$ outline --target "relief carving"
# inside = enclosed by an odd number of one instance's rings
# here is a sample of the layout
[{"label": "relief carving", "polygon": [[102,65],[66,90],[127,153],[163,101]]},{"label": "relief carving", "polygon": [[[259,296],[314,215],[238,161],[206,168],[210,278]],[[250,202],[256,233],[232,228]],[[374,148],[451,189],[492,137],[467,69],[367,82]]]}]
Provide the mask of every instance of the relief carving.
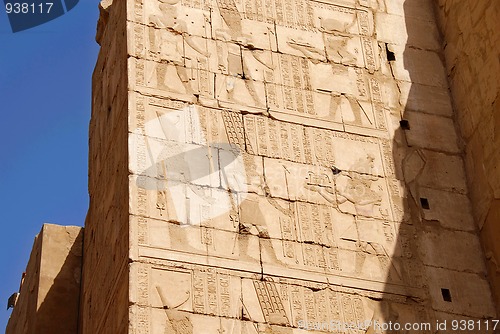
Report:
[{"label": "relief carving", "polygon": [[288,45],[294,49],[298,50],[300,52],[310,61],[315,64],[317,64],[321,61],[316,57],[322,57],[324,53],[324,51],[320,49],[317,48],[306,41],[302,40],[299,36],[295,38],[289,38],[287,42]]},{"label": "relief carving", "polygon": [[276,324],[287,325],[290,323],[285,312],[283,304],[275,284],[272,280],[262,281],[253,280],[254,285],[260,305],[266,321],[271,324]]},{"label": "relief carving", "polygon": [[[400,322],[406,313],[388,303],[380,307],[378,299],[402,299],[415,312],[413,288],[425,285],[425,267],[418,259],[415,225],[405,222],[405,190],[394,161],[391,112],[394,116],[401,109],[396,86],[384,79],[389,67],[379,70],[379,51],[374,32],[373,9],[385,7],[383,0],[130,0],[133,19],[129,33],[133,46],[130,71],[136,77],[128,96],[145,94],[128,104],[137,111],[130,148],[132,180],[130,202],[133,258],[148,264],[136,271],[137,290],[131,289],[131,302],[146,310],[137,311],[138,326],[155,333],[296,333],[299,321],[353,323],[385,317]],[[408,184],[423,176],[428,157],[419,156],[419,162],[408,156],[403,175]],[[485,254],[493,269],[500,273],[500,263],[490,251]],[[157,327],[151,327],[151,314],[160,315]]]},{"label": "relief carving", "polygon": [[278,258],[275,250],[270,242],[266,242],[266,240],[259,240],[259,244],[260,254],[252,254],[252,248],[250,244],[251,240],[248,236],[251,235],[259,237],[257,238],[269,239],[270,237],[269,231],[266,222],[266,218],[261,208],[259,199],[252,196],[243,201],[240,206],[239,236],[238,234],[240,253],[240,258],[249,258],[253,260],[260,260],[260,256],[264,253],[271,258],[273,262],[283,264]]},{"label": "relief carving", "polygon": [[355,11],[351,22],[347,22],[334,18],[325,18],[320,16],[319,18],[320,22],[320,31],[327,33],[331,33],[331,34],[340,32],[341,33],[345,33],[352,27],[357,23],[357,15]]},{"label": "relief carving", "polygon": [[380,208],[382,201],[382,197],[379,191],[373,190],[372,188],[374,181],[378,181],[379,177],[372,176],[375,157],[369,153],[365,158],[360,158],[352,169],[359,172],[348,172],[346,176],[347,180],[345,187],[337,188],[337,199],[339,204],[342,204],[348,201],[352,203],[358,215],[372,216],[376,207]]},{"label": "relief carving", "polygon": [[[325,42],[327,54],[328,59],[334,62],[334,63],[351,66],[356,66],[358,58],[357,56],[349,51],[347,47],[349,41],[352,37],[344,36],[325,36]],[[359,52],[356,48],[354,52]]]},{"label": "relief carving", "polygon": [[[149,29],[150,39],[150,51],[154,58],[161,62],[156,65],[157,87],[181,93],[194,94],[195,92],[190,84],[190,77],[185,67],[184,58],[184,42],[188,45],[200,55],[207,58],[211,55],[197,44],[193,38],[188,32],[187,25],[185,21],[178,19],[177,3],[181,0],[171,0],[173,1],[160,0],[159,8],[161,13],[160,15],[150,15],[149,22],[154,26]],[[184,91],[179,91],[174,87],[168,86],[167,72],[169,68],[168,64],[173,64],[178,78],[184,87]]]},{"label": "relief carving", "polygon": [[193,325],[191,321],[187,315],[183,315],[182,313],[172,312],[167,309],[165,309],[166,320],[164,333],[167,334],[175,333],[176,334],[193,334]]}]

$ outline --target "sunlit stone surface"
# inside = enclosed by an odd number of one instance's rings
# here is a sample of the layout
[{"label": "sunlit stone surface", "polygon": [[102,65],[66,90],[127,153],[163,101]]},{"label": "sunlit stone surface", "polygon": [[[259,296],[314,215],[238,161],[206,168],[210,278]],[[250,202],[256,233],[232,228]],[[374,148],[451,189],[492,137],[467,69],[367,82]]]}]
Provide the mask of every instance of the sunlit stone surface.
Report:
[{"label": "sunlit stone surface", "polygon": [[[450,1],[438,1],[445,37],[450,39],[444,51],[431,0],[129,0],[103,3],[97,34],[101,49],[94,74],[94,91],[90,138],[90,207],[85,227],[83,275],[80,316],[80,333],[249,333],[302,333],[311,332],[362,333],[451,332],[453,320],[471,320],[477,327],[467,329],[472,333],[494,333],[495,301],[488,279],[496,283],[498,251],[487,231],[494,231],[499,219],[493,201],[488,216],[485,201],[497,198],[499,173],[492,160],[497,156],[493,110],[485,110],[484,139],[478,122],[470,129],[468,119],[477,117],[468,88],[454,73],[467,61],[474,71],[482,64],[460,56],[461,41],[474,27],[458,18]],[[475,149],[483,151],[485,176],[475,185]],[[478,91],[485,84],[461,72],[465,82]],[[466,96],[451,97],[448,84]],[[486,12],[498,10],[495,0],[490,0]],[[492,41],[499,36],[485,20]],[[484,90],[491,104],[495,91]],[[482,244],[477,228],[481,226],[486,243]],[[488,194],[481,194],[485,182],[489,182]],[[484,75],[491,86],[496,77]]]}]

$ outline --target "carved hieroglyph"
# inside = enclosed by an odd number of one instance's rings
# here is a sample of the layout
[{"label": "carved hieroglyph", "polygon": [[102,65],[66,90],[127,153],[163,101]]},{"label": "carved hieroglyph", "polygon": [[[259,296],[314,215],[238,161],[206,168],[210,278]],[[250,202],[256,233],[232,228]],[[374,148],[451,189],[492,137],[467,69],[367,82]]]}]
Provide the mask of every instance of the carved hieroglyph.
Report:
[{"label": "carved hieroglyph", "polygon": [[[426,290],[424,257],[419,252],[418,228],[414,223],[420,217],[409,217],[409,207],[419,196],[412,185],[417,178],[429,188],[439,185],[443,191],[465,193],[465,186],[441,164],[443,153],[408,152],[403,167],[394,147],[402,142],[399,127],[402,109],[394,78],[388,74],[389,62],[374,31],[374,11],[385,11],[384,1],[355,0],[128,0],[129,84],[129,162],[131,269],[131,313],[135,333],[303,333],[304,321],[352,323],[372,320],[423,321],[436,317],[425,301],[434,293]],[[472,309],[470,316],[478,316],[479,309]],[[444,178],[428,173],[432,169]],[[466,278],[457,278],[457,287]],[[478,295],[488,293],[482,287]],[[367,328],[352,333],[366,332]]]}]

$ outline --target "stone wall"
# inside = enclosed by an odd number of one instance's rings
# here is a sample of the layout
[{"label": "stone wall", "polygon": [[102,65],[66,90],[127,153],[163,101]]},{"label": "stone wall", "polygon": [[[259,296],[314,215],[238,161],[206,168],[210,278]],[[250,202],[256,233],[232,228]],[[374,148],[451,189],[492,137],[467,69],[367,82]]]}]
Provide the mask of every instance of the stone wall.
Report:
[{"label": "stone wall", "polygon": [[499,94],[500,88],[500,29],[498,28],[500,19],[500,2],[495,0],[485,0],[481,1],[469,0],[456,1],[452,0],[437,0],[439,21],[444,38],[444,55],[446,60],[447,72],[453,99],[457,123],[465,145],[465,164],[475,220],[480,230],[484,251],[487,259],[488,275],[493,287],[497,309],[500,308],[500,245],[498,241],[500,237],[500,102]]},{"label": "stone wall", "polygon": [[[498,122],[498,51],[498,35],[492,27],[499,10],[496,1],[440,1],[440,17],[446,42],[444,55],[431,0],[104,0],[96,38],[101,47],[93,78],[92,118],[90,123],[89,182],[90,206],[85,224],[84,253],[78,333],[188,334],[199,333],[319,333],[319,329],[345,332],[345,326],[356,326],[351,332],[380,333],[387,324],[409,325],[417,332],[448,333],[453,320],[470,320],[483,326],[468,332],[493,333],[492,324],[485,332],[485,323],[496,316],[485,260],[494,286],[499,248],[494,245],[498,216],[498,138],[495,131]],[[6,333],[26,332],[76,333],[78,270],[80,230],[57,228],[46,225],[36,240],[21,293]],[[484,255],[475,221],[479,222],[485,250]],[[73,320],[66,322],[54,320],[54,313]],[[465,141],[465,165],[462,139],[456,131],[457,124]]]},{"label": "stone wall", "polygon": [[97,39],[101,46],[92,81],[93,91],[92,112],[89,130],[89,185],[90,205],[85,224],[83,276],[81,316],[81,333],[125,333],[128,326],[128,210],[127,119],[128,101],[127,96],[126,3],[122,1],[102,1],[101,6],[101,16],[98,26]]},{"label": "stone wall", "polygon": [[[455,130],[451,100],[432,0],[256,1],[219,0],[128,0],[129,155],[130,183],[130,333],[213,333],[301,333],[309,325],[333,322],[341,325],[376,320],[380,323],[429,323],[435,329],[436,321],[488,319],[495,316],[483,255],[471,211],[459,138]],[[373,323],[363,330],[378,332]]]},{"label": "stone wall", "polygon": [[41,231],[36,237],[24,277],[21,283],[18,299],[7,325],[6,334],[47,333],[73,334],[78,332],[78,314],[80,294],[83,231],[81,227],[44,224]]}]

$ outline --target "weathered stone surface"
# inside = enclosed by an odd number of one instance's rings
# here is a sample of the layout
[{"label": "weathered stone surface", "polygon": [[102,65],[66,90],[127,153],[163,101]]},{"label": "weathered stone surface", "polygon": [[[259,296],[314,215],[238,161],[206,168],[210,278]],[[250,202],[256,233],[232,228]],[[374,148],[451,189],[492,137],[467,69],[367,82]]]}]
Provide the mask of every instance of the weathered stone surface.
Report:
[{"label": "weathered stone surface", "polygon": [[[467,292],[449,308],[437,301],[434,290],[445,277],[457,277],[452,290],[465,284],[464,276],[486,272],[472,216],[459,143],[452,118],[452,105],[437,32],[429,1],[420,6],[409,0],[407,9],[401,1],[371,1],[328,3],[307,0],[275,2],[232,1],[190,2],[129,1],[128,49],[129,111],[128,161],[130,245],[130,316],[132,333],[149,330],[189,333],[205,328],[224,331],[228,325],[240,332],[301,333],[304,321],[380,319],[394,321],[435,319],[434,311],[454,312],[469,316],[492,315],[491,303],[476,305],[480,298],[487,298],[488,286],[476,275],[482,297],[473,296],[474,308],[467,307]],[[405,297],[413,298],[418,303],[404,304]]]},{"label": "weathered stone surface", "polygon": [[[480,317],[494,317],[496,313],[495,308],[490,295],[489,283],[480,275],[470,273],[451,271],[445,269],[426,266],[426,270],[429,280],[429,288],[433,308],[439,311],[449,312],[460,315]],[[451,302],[445,300],[443,289],[448,289],[451,296]]]},{"label": "weathered stone surface", "polygon": [[492,259],[500,258],[500,251],[493,240],[498,237],[498,222],[490,218],[497,216],[499,192],[498,181],[500,177],[498,153],[499,124],[499,82],[497,74],[500,70],[500,62],[498,58],[500,34],[496,26],[500,17],[500,4],[496,1],[452,1],[440,0],[438,4],[438,22],[446,42],[444,53],[457,122],[465,142],[465,157],[467,177],[475,220],[481,231],[484,250],[490,260],[488,275],[494,291],[497,309],[500,307],[500,291],[499,276]]},{"label": "weathered stone surface", "polygon": [[[44,224],[41,231],[36,237],[26,270],[22,278],[19,293],[19,297],[7,325],[6,333],[10,334],[25,333],[58,333],[65,334],[76,333],[78,329],[82,256],[83,231],[81,227]],[[64,319],[64,321],[54,321],[54,319]]]},{"label": "weathered stone surface", "polygon": [[450,231],[429,224],[425,229],[421,242],[420,248],[422,253],[423,262],[431,266],[450,269],[460,271],[467,271],[482,274],[486,273],[480,244],[476,235],[468,232]]},{"label": "weathered stone surface", "polygon": [[429,208],[427,209],[422,209],[423,217],[425,220],[432,221],[437,221],[442,227],[455,230],[472,231],[476,230],[476,226],[473,219],[471,206],[469,198],[467,196],[454,192],[438,190],[430,188],[420,187],[419,190],[419,197],[427,201]]},{"label": "weathered stone surface", "polygon": [[409,110],[416,111],[421,111],[426,113],[444,116],[451,117],[453,112],[450,96],[448,90],[435,87],[400,81],[398,83],[398,87],[401,92],[400,97],[400,103]]},{"label": "weathered stone surface", "polygon": [[[102,47],[94,75],[93,113],[90,128],[90,210],[86,221],[80,333],[307,333],[325,332],[323,325],[333,321],[343,325],[372,320],[371,325],[351,332],[383,333],[372,323],[421,323],[458,317],[472,320],[496,316],[485,272],[498,281],[498,248],[494,246],[499,206],[491,200],[499,194],[497,116],[489,111],[496,102],[495,77],[471,58],[477,56],[469,35],[456,33],[479,26],[493,27],[490,13],[484,22],[476,20],[479,14],[495,11],[494,5],[455,5],[443,0],[440,18],[445,19],[444,34],[450,38],[443,55],[430,0],[272,0],[129,0],[105,5],[97,35]],[[496,69],[496,59],[484,51],[483,63]],[[461,139],[454,128],[456,119],[466,142],[464,159]],[[487,246],[482,254],[476,221]],[[493,88],[471,84],[478,76]],[[462,13],[452,20],[454,11],[471,10],[472,18]],[[495,47],[482,31],[473,32]]]},{"label": "weathered stone surface", "polygon": [[459,153],[458,139],[456,135],[453,120],[449,118],[436,116],[407,110],[405,113],[405,119],[410,123],[410,129],[405,132],[408,145],[431,149],[444,152],[453,153]]}]

